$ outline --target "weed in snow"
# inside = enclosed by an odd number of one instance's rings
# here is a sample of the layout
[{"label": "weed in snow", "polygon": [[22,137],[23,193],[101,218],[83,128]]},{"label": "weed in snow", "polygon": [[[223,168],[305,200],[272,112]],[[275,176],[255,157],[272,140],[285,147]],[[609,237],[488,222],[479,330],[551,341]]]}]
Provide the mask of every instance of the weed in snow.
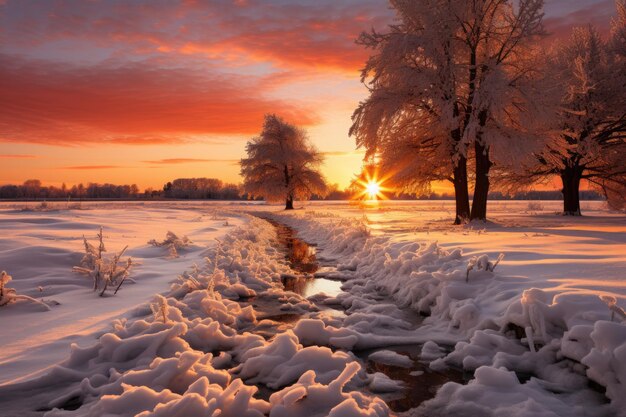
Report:
[{"label": "weed in snow", "polygon": [[151,240],[147,243],[156,247],[167,247],[170,258],[175,258],[179,257],[178,251],[186,248],[193,242],[186,236],[180,237],[174,233],[170,231],[166,232],[166,237],[163,241],[159,242],[154,239]]},{"label": "weed in snow", "polygon": [[469,275],[470,271],[474,270],[481,270],[491,272],[493,272],[497,266],[505,256],[502,252],[498,257],[494,263],[490,262],[488,255],[474,256],[469,260],[466,271],[466,282],[469,282]]},{"label": "weed in snow", "polygon": [[157,294],[155,297],[155,302],[150,305],[152,313],[153,313],[155,320],[161,320],[165,324],[169,323],[167,318],[169,310],[169,306],[166,298],[162,296]]},{"label": "weed in snow", "polygon": [[109,258],[102,256],[106,250],[103,239],[103,230],[101,226],[98,235],[98,245],[97,247],[88,242],[83,235],[85,254],[80,262],[80,266],[74,266],[72,271],[89,276],[93,281],[93,291],[100,289],[100,296],[104,295],[109,286],[115,287],[114,294],[116,294],[119,290],[129,274],[129,270],[132,264],[132,260],[130,256],[122,266],[119,265],[121,258],[128,247],[124,247],[121,251]]},{"label": "weed in snow", "polygon": [[11,303],[15,302],[19,300],[23,300],[30,301],[45,308],[46,310],[50,310],[49,306],[43,302],[31,297],[24,295],[18,295],[15,289],[9,288],[6,286],[13,278],[4,271],[0,272],[0,307],[5,306]]},{"label": "weed in snow", "polygon": [[620,321],[626,321],[626,312],[621,307],[617,306],[617,301],[615,297],[611,296],[604,295],[600,296],[601,300],[606,303],[608,307],[611,312],[611,320],[612,322],[617,314]]},{"label": "weed in snow", "polygon": [[535,212],[542,211],[544,210],[544,206],[539,202],[533,201],[529,201],[527,207],[526,212]]}]

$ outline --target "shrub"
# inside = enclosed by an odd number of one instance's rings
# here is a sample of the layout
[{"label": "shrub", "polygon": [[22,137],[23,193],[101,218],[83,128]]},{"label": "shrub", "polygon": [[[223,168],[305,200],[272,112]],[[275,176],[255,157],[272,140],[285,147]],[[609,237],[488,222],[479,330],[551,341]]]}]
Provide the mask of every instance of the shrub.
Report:
[{"label": "shrub", "polygon": [[534,211],[534,212],[538,211],[542,211],[544,210],[544,206],[539,202],[535,201],[529,201],[527,205],[527,211],[530,212]]},{"label": "shrub", "polygon": [[167,231],[165,240],[159,242],[154,239],[151,240],[147,243],[157,247],[167,247],[169,252],[170,257],[175,258],[179,256],[178,251],[187,247],[193,242],[186,236],[179,237],[174,233],[170,231]]},{"label": "shrub", "polygon": [[104,257],[103,254],[106,250],[103,239],[103,231],[102,226],[97,234],[98,242],[97,247],[88,242],[86,238],[83,236],[85,254],[82,259],[79,266],[74,266],[72,271],[89,276],[93,281],[93,291],[101,289],[99,295],[103,296],[106,290],[110,287],[115,287],[114,294],[117,293],[128,276],[132,261],[130,257],[120,266],[120,260],[128,246],[124,247],[121,251],[111,257]]},{"label": "shrub", "polygon": [[9,288],[6,286],[13,278],[4,271],[0,272],[0,307],[5,306],[11,303],[15,302],[19,300],[25,300],[30,301],[43,307],[47,310],[51,310],[49,306],[43,302],[28,296],[24,295],[18,295],[15,289]]}]

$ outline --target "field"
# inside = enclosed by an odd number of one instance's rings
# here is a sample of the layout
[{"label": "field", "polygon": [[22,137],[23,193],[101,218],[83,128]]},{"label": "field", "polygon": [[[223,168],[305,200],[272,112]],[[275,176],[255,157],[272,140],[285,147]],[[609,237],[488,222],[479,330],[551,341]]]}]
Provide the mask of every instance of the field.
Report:
[{"label": "field", "polygon": [[[626,215],[609,211],[603,202],[583,202],[583,218],[559,216],[560,202],[499,201],[490,203],[490,222],[452,227],[453,201],[353,203],[309,201],[290,213],[275,205],[192,201],[184,202],[0,203],[0,268],[13,277],[4,285],[20,297],[0,308],[3,341],[0,353],[0,416],[173,416],[181,415],[291,416],[480,415],[602,416],[625,415],[626,405],[626,280]],[[119,263],[132,259],[129,274],[117,293],[93,291],[93,275],[74,271],[85,255],[84,238],[97,247],[99,227],[108,257],[128,246]],[[178,237],[159,245],[170,231]]]}]

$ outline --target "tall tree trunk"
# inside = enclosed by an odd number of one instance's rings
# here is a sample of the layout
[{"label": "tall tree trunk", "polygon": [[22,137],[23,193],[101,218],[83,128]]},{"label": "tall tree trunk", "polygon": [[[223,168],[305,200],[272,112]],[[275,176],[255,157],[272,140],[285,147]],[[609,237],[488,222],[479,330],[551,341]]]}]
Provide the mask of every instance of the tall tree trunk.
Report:
[{"label": "tall tree trunk", "polygon": [[465,157],[460,157],[458,163],[454,168],[453,182],[455,191],[456,215],[454,223],[456,225],[462,224],[469,218],[470,212],[468,187],[467,166],[467,161]]},{"label": "tall tree trunk", "polygon": [[285,210],[292,210],[294,209],[293,204],[293,190],[289,191],[290,189],[290,182],[291,178],[289,174],[289,169],[287,165],[284,165],[284,172],[285,186],[287,190],[287,194]]},{"label": "tall tree trunk", "polygon": [[286,203],[285,210],[292,210],[294,209],[293,202],[293,196],[289,195],[286,200]]},{"label": "tall tree trunk", "polygon": [[573,167],[567,167],[561,171],[563,202],[564,200],[563,211],[563,215],[576,216],[581,216],[579,190],[582,173],[582,168],[577,166]]},{"label": "tall tree trunk", "polygon": [[485,221],[487,217],[487,205],[490,182],[489,181],[489,172],[492,165],[489,155],[489,149],[476,141],[475,144],[476,171],[476,175],[474,195],[471,212],[470,220],[481,220]]},{"label": "tall tree trunk", "polygon": [[[451,155],[453,162],[457,156],[458,160],[453,169],[453,176],[452,180],[455,191],[455,199],[456,213],[454,225],[459,225],[465,223],[469,217],[470,212],[468,186],[467,161],[466,154],[460,150],[462,136],[460,128],[455,128],[450,133],[451,139],[454,144],[456,154],[454,153]],[[454,117],[459,117],[459,109],[455,102],[453,110]]]}]

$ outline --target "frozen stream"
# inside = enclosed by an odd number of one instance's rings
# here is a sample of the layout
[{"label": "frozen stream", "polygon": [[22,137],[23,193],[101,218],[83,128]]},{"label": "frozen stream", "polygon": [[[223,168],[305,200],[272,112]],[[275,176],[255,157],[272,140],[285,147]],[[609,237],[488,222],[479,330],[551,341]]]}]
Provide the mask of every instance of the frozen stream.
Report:
[{"label": "frozen stream", "polygon": [[[433,397],[440,386],[449,381],[465,383],[471,378],[470,374],[451,369],[442,372],[434,371],[418,360],[422,345],[401,345],[353,352],[363,363],[368,373],[380,372],[392,379],[402,381],[405,390],[385,394],[377,393],[388,405],[393,412],[406,411]],[[285,289],[307,297],[323,292],[330,296],[335,296],[342,292],[342,281],[325,278],[321,274],[334,270],[334,266],[316,259],[316,247],[298,238],[295,230],[276,221],[264,218],[276,228],[279,243],[283,252],[292,269],[303,275],[282,278]],[[402,367],[376,362],[367,358],[373,353],[382,350],[391,350],[409,357],[414,361],[411,367]],[[307,316],[292,313],[286,314],[268,315],[271,319],[281,323],[275,330],[282,330],[293,327],[297,321]],[[339,317],[345,317],[345,312],[319,305],[320,310]],[[407,315],[415,316],[410,320],[418,326],[422,319],[407,310]],[[263,303],[253,303],[256,308],[264,309]],[[262,388],[261,393],[269,396],[270,392]]]}]

